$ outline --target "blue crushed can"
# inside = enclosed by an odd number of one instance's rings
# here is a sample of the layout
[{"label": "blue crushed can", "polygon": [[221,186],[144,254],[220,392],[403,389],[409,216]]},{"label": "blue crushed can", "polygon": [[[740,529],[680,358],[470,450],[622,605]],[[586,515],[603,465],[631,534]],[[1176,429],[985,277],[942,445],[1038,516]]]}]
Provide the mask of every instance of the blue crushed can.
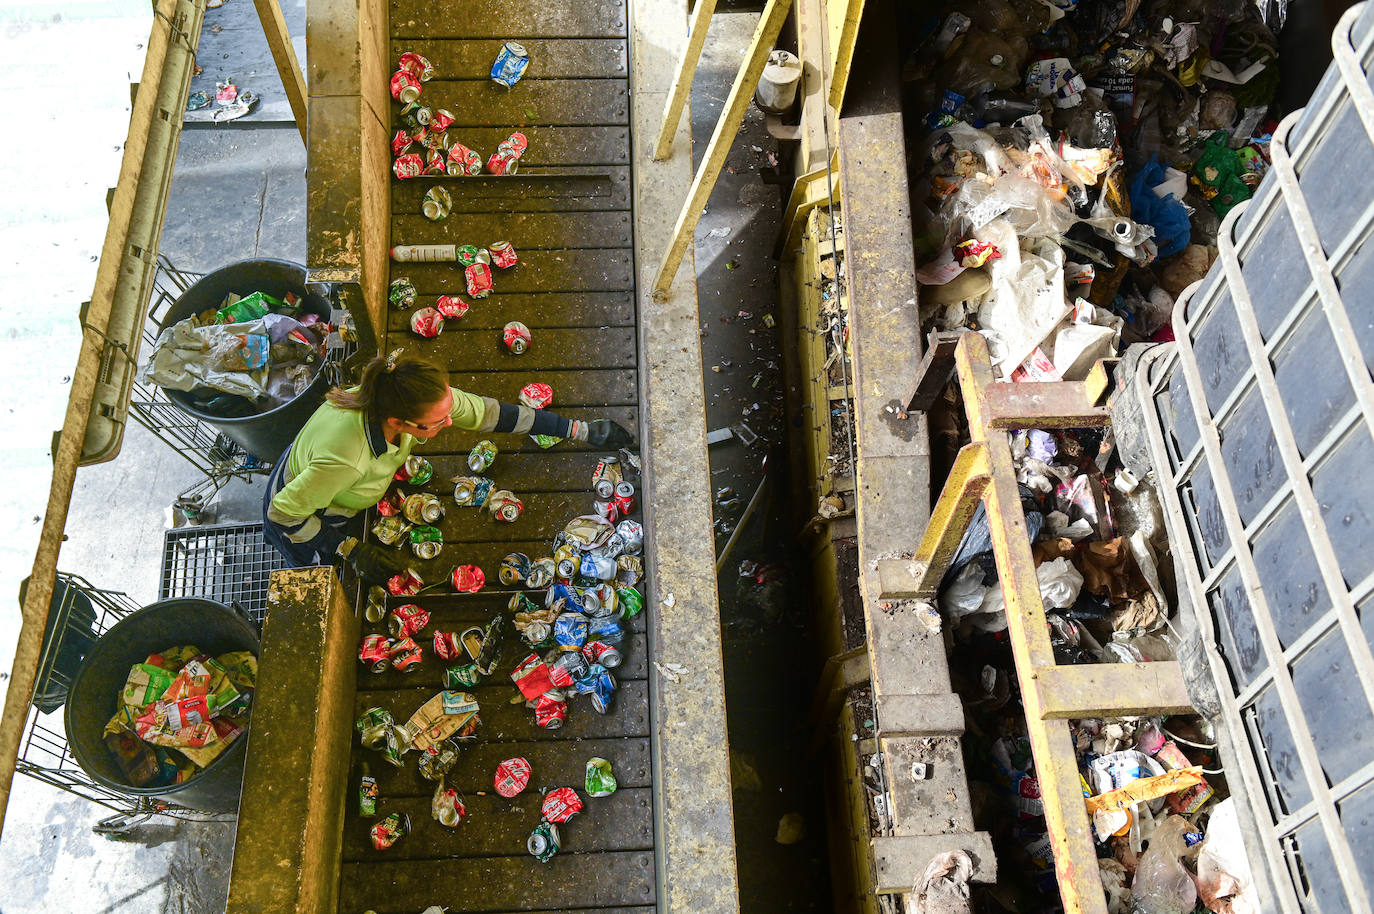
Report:
[{"label": "blue crushed can", "polygon": [[514,41],[507,41],[503,45],[491,69],[490,76],[492,80],[509,88],[514,86],[521,78],[529,63],[529,57],[525,48],[520,44]]}]

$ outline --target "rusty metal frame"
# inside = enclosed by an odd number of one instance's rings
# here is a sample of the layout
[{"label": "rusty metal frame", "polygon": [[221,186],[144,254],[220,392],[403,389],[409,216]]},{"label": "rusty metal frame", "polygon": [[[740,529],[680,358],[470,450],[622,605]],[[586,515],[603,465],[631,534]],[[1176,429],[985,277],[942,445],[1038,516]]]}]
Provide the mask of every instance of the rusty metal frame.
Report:
[{"label": "rusty metal frame", "polygon": [[960,452],[913,559],[879,562],[884,599],[934,601],[941,580],[980,501],[986,506],[994,554],[1005,599],[1008,626],[1063,904],[1068,914],[1107,914],[1070,728],[1069,719],[1192,711],[1178,662],[1076,666],[1060,666],[1055,662],[1013,463],[1008,430],[1018,428],[1065,428],[1103,426],[1109,419],[1103,404],[1107,368],[1100,363],[1087,381],[1015,384],[995,382],[987,342],[979,333],[965,332],[935,337],[913,390],[936,396],[953,370],[960,382],[972,440]]}]

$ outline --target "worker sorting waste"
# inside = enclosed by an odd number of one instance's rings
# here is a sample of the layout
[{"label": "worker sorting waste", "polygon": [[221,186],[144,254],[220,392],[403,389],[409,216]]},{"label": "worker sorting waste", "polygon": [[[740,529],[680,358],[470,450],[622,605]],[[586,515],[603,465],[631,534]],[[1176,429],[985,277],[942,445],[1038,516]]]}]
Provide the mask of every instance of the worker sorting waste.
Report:
[{"label": "worker sorting waste", "polygon": [[447,370],[397,349],[368,363],[356,388],[334,388],[276,464],[264,496],[264,536],[294,566],[348,562],[365,581],[381,582],[403,571],[391,550],[359,541],[362,511],[376,504],[417,446],[432,439],[450,425],[472,431],[545,435],[612,449],[632,444],[631,434],[610,419],[571,420],[549,411],[500,401],[450,387]]}]

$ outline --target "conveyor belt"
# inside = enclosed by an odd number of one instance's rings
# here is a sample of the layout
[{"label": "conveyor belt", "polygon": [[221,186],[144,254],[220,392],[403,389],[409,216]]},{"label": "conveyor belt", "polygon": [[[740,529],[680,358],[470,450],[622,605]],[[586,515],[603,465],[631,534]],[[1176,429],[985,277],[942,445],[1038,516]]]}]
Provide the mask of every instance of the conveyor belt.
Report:
[{"label": "conveyor belt", "polygon": [[[429,355],[450,368],[455,386],[510,401],[532,380],[552,385],[555,410],[574,419],[607,416],[634,430],[638,425],[638,373],[631,240],[626,19],[624,2],[535,4],[498,0],[396,0],[391,6],[391,60],[409,49],[429,57],[437,76],[424,87],[423,102],[456,115],[448,133],[486,156],[515,129],[530,140],[517,177],[392,180],[392,243],[513,243],[521,263],[512,271],[494,271],[495,291],[433,341],[409,333],[407,312],[392,313],[385,346]],[[339,911],[415,912],[437,903],[459,912],[602,910],[612,914],[644,914],[655,901],[646,621],[643,614],[629,626],[614,707],[608,715],[595,714],[587,699],[574,700],[562,730],[541,731],[506,677],[522,648],[512,636],[496,674],[474,690],[482,721],[477,740],[465,742],[450,781],[466,798],[468,817],[456,830],[442,828],[429,814],[433,783],[419,777],[412,755],[403,771],[386,766],[375,753],[355,749],[355,766],[365,759],[379,783],[382,812],[407,811],[415,830],[391,850],[376,852],[352,801],[345,824]],[[513,525],[496,524],[480,511],[453,508],[448,478],[466,472],[465,455],[479,435],[447,430],[422,450],[437,470],[429,489],[446,498],[442,555],[418,569],[428,582],[460,563],[480,565],[492,586],[478,594],[421,599],[436,629],[460,630],[504,611],[511,592],[496,583],[500,559],[513,550],[537,557],[551,554],[550,540],[572,517],[592,511],[591,474],[599,453],[565,443],[543,452],[525,436],[492,436],[502,451],[490,475],[525,500],[525,515]],[[546,865],[526,854],[525,839],[538,822],[541,788],[582,785],[585,762],[595,755],[612,761],[621,787],[610,799],[585,799],[586,809],[562,829],[563,851]],[[361,673],[355,708],[388,707],[401,722],[441,687],[442,665],[424,641],[426,660],[416,673]],[[410,276],[424,306],[441,293],[464,293],[461,268],[454,264],[393,265],[392,276]],[[488,72],[504,40],[520,41],[532,61],[522,81],[509,91],[489,81]],[[527,757],[534,771],[528,791],[505,801],[491,790],[496,764],[511,755]],[[454,195],[453,214],[435,224],[419,215],[423,192],[438,180]],[[520,358],[505,352],[499,331],[510,320],[521,320],[533,330],[533,346]]]}]

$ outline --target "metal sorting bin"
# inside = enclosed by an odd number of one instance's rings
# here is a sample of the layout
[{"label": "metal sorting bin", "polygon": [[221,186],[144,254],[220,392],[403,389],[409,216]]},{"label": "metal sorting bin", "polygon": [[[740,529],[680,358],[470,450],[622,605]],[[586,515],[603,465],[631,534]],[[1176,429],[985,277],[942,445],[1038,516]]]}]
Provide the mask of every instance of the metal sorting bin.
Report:
[{"label": "metal sorting bin", "polygon": [[[180,321],[211,308],[218,308],[228,293],[245,295],[257,290],[280,298],[290,291],[300,296],[302,307],[327,321],[332,314],[331,305],[323,296],[307,292],[306,269],[301,265],[282,260],[260,259],[234,263],[207,274],[186,290],[168,310],[160,323],[159,332]],[[273,462],[284,452],[324,398],[331,384],[330,373],[321,367],[307,389],[295,398],[269,411],[250,416],[226,417],[195,407],[191,393],[165,389],[165,394],[182,410],[216,428],[241,446],[246,452],[263,461]]]},{"label": "metal sorting bin", "polygon": [[1134,384],[1144,403],[1151,456],[1175,553],[1181,602],[1191,602],[1206,665],[1218,689],[1214,721],[1229,782],[1246,821],[1249,855],[1269,911],[1369,911],[1374,894],[1374,482],[1374,390],[1369,367],[1374,345],[1374,117],[1374,97],[1368,77],[1374,57],[1374,4],[1349,9],[1333,35],[1335,59],[1308,107],[1284,119],[1272,140],[1272,167],[1255,197],[1232,212],[1221,226],[1218,261],[1204,280],[1184,292],[1173,313],[1177,344],[1156,347],[1144,356]]}]

